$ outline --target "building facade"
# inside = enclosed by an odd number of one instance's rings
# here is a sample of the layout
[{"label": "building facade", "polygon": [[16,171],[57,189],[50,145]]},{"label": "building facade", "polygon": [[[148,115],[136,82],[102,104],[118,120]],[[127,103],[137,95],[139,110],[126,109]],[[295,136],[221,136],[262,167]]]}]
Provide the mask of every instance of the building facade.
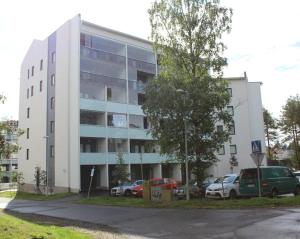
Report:
[{"label": "building facade", "polygon": [[[86,190],[89,184],[91,168],[95,167],[93,187],[106,189],[110,186],[111,174],[117,161],[117,152],[121,152],[132,179],[159,177],[170,177],[181,180],[180,166],[176,164],[165,164],[166,157],[159,154],[159,148],[148,132],[150,125],[141,108],[145,98],[144,93],[145,84],[157,74],[156,57],[152,50],[151,42],[83,21],[79,15],[68,21],[43,41],[34,40],[23,61],[21,68],[19,126],[28,133],[27,137],[21,136],[19,141],[22,148],[19,153],[19,167],[25,179],[24,191],[34,190],[34,168],[39,167],[47,172],[48,186],[57,192]],[[260,92],[260,83],[249,83],[246,76],[229,79],[232,95],[232,101],[228,109],[234,114],[235,123],[231,143],[225,144],[223,151],[218,154],[220,162],[209,171],[215,176],[220,176],[231,171],[238,172],[241,167],[255,166],[250,157],[251,149],[251,140],[264,139],[263,130],[262,108]],[[230,159],[234,154],[239,164],[230,164]]]}]

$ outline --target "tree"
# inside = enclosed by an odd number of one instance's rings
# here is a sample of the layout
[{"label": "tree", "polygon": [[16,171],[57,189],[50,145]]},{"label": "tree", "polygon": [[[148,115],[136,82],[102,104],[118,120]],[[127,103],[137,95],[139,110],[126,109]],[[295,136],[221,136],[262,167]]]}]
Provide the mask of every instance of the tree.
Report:
[{"label": "tree", "polygon": [[299,95],[295,95],[297,96],[293,96],[289,97],[286,103],[283,107],[281,113],[282,113],[280,121],[280,127],[281,131],[287,136],[284,138],[284,142],[292,142],[292,144],[294,152],[295,161],[297,162],[298,168],[300,168],[300,152],[299,143],[300,121],[300,99]]},{"label": "tree", "polygon": [[[184,161],[184,127],[183,120],[186,121],[187,128],[188,154],[198,181],[203,177],[203,167],[207,168],[216,161],[215,151],[223,145],[229,138],[228,128],[232,125],[232,115],[225,109],[231,99],[227,91],[228,83],[222,77],[222,68],[227,64],[226,59],[221,56],[226,46],[221,42],[222,34],[231,30],[231,19],[232,13],[231,9],[220,6],[218,0],[211,1],[193,0],[161,0],[154,2],[149,12],[152,30],[151,39],[154,44],[154,50],[158,56],[158,62],[160,66],[160,73],[147,84],[145,91],[146,100],[142,107],[151,124],[151,132],[161,146],[161,153],[166,154],[171,158],[175,155],[178,160]],[[216,131],[216,123],[225,125],[223,131]]]},{"label": "tree", "polygon": [[123,154],[120,152],[118,152],[117,157],[117,163],[112,173],[113,182],[114,184],[126,182],[128,181],[128,177],[131,175],[128,173],[127,166],[126,166],[123,158]]},{"label": "tree", "polygon": [[277,133],[278,126],[276,120],[276,118],[275,120],[267,109],[263,109],[264,128],[265,135],[266,141],[267,139],[268,157],[270,159],[272,159],[271,149],[271,145],[270,142],[272,142],[274,143],[278,137],[278,131]]}]

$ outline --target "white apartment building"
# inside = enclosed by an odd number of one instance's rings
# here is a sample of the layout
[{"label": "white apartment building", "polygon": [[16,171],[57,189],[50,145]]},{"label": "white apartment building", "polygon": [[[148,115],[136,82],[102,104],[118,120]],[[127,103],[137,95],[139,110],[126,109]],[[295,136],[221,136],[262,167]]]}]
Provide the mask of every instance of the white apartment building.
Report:
[{"label": "white apartment building", "polygon": [[[116,163],[117,152],[122,152],[132,179],[140,179],[142,167],[144,178],[161,177],[171,177],[181,180],[181,170],[178,164],[164,165],[166,157],[159,154],[159,147],[149,147],[149,142],[154,141],[148,133],[149,124],[141,109],[144,99],[144,87],[147,81],[154,77],[157,72],[156,57],[153,52],[151,42],[84,21],[77,15],[59,28],[46,39],[33,41],[23,61],[21,68],[19,122],[19,127],[27,132],[19,140],[21,147],[19,154],[19,169],[23,174],[25,180],[24,191],[34,191],[34,171],[36,166],[47,171],[48,185],[56,192],[69,191],[78,192],[87,188],[90,178],[90,170],[95,167],[93,189],[110,187],[111,173]],[[235,123],[231,142],[226,143],[223,150],[218,153],[219,163],[210,169],[210,173],[217,177],[232,172],[238,172],[242,168],[255,166],[250,156],[252,140],[261,140],[264,149],[264,135],[260,83],[248,82],[247,77],[229,78],[232,98],[229,108],[234,115]],[[229,159],[234,155],[239,165],[232,166]]]}]

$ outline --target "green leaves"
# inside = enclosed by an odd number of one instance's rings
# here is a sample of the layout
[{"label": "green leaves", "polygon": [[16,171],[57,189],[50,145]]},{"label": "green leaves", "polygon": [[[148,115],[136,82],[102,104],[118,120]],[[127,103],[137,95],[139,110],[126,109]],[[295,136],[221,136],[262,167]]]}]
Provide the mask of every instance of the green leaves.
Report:
[{"label": "green leaves", "polygon": [[[161,0],[154,2],[151,9],[149,9],[150,21],[152,29],[151,38],[154,44],[154,49],[159,56],[160,71],[158,76],[148,84],[145,90],[146,94],[146,101],[142,108],[149,119],[152,127],[151,132],[158,141],[161,147],[161,152],[171,156],[175,154],[181,159],[184,154],[184,119],[187,125],[188,152],[190,157],[195,161],[194,167],[202,168],[196,172],[203,172],[203,166],[207,167],[212,164],[202,162],[216,162],[216,157],[214,153],[223,143],[229,139],[228,127],[232,122],[231,116],[224,110],[231,99],[226,90],[228,83],[222,79],[222,68],[227,62],[222,56],[225,46],[221,41],[222,34],[230,31],[232,10],[221,7],[218,0],[209,1],[193,0]],[[223,132],[216,132],[216,123],[225,125]]]}]

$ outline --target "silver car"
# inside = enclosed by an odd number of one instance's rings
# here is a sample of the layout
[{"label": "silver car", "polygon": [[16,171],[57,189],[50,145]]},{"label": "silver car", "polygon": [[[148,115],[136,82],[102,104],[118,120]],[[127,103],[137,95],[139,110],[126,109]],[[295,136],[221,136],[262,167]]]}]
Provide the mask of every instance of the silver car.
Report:
[{"label": "silver car", "polygon": [[229,174],[222,177],[217,180],[212,184],[207,187],[205,196],[208,198],[235,198],[240,195],[239,194],[239,175],[235,174]]},{"label": "silver car", "polygon": [[136,180],[138,181],[131,182],[127,182],[123,183],[118,186],[111,188],[111,195],[114,196],[130,196],[131,194],[131,189],[136,186],[138,185],[142,185],[143,184],[143,180]]}]

